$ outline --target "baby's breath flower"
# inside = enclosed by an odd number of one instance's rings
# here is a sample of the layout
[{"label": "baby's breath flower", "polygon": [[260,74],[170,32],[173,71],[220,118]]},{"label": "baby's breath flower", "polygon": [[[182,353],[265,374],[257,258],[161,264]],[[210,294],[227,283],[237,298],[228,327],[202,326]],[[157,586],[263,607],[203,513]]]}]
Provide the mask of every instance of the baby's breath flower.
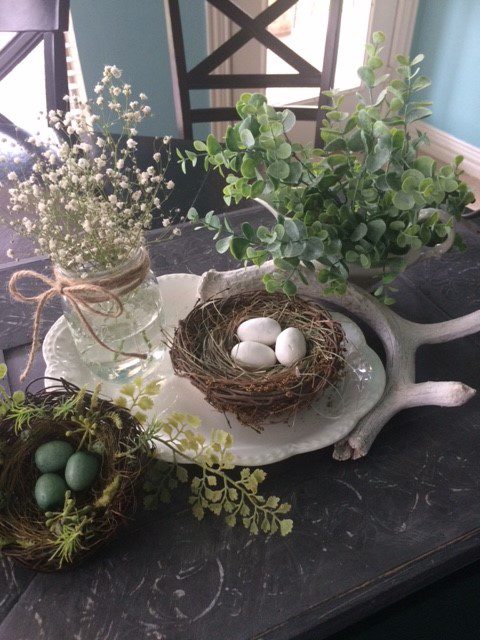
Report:
[{"label": "baby's breath flower", "polygon": [[[15,171],[10,171],[7,177],[13,185],[9,190],[10,199],[9,216],[1,221],[22,235],[36,240],[35,253],[49,252],[53,262],[67,269],[100,269],[109,268],[124,260],[143,243],[143,231],[151,226],[153,209],[162,218],[161,208],[174,184],[163,180],[162,153],[153,153],[155,166],[150,166],[145,170],[138,168],[135,157],[137,148],[135,123],[142,121],[150,112],[150,107],[142,102],[146,99],[145,93],[140,96],[141,103],[135,100],[123,108],[116,98],[121,95],[130,96],[131,85],[115,83],[122,73],[116,66],[106,66],[100,83],[95,86],[96,99],[84,104],[78,100],[72,100],[70,111],[51,111],[49,115],[50,122],[58,131],[68,134],[45,151],[42,146],[33,162],[31,175],[26,179],[20,179]],[[111,122],[123,123],[123,143],[110,137]],[[104,93],[112,99],[105,107],[102,103]],[[94,134],[94,126],[101,130],[101,135]],[[170,219],[166,219],[165,226],[171,225]],[[96,155],[92,151],[92,146],[98,150]],[[164,156],[169,160],[169,150]]]},{"label": "baby's breath flower", "polygon": [[174,188],[175,184],[173,180],[169,180],[166,184],[166,187],[168,190],[172,190]]}]

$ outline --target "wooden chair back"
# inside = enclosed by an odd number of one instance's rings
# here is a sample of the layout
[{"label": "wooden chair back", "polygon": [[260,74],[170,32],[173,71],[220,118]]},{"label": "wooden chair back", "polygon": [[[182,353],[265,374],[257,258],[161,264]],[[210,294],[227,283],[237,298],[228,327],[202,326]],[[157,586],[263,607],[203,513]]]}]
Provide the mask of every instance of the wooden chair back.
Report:
[{"label": "wooden chair back", "polygon": [[[7,75],[39,44],[43,41],[44,45],[46,102],[47,111],[58,109],[65,110],[66,104],[63,99],[68,93],[68,83],[66,53],[64,32],[68,31],[69,13],[69,0],[0,0],[0,32],[12,32],[16,34],[0,52],[0,81]],[[0,129],[11,135],[11,130],[14,125],[7,117],[0,115]]]},{"label": "wooden chair back", "polygon": [[[323,116],[319,107],[328,102],[322,92],[333,87],[337,57],[343,0],[330,0],[329,15],[322,70],[318,69],[309,63],[267,30],[269,24],[298,2],[298,0],[277,0],[253,19],[230,0],[206,0],[240,27],[239,31],[191,69],[187,69],[181,14],[178,0],[164,0],[177,125],[180,138],[193,139],[192,125],[196,123],[239,120],[234,106],[225,108],[191,108],[190,90],[227,88],[231,89],[281,87],[314,87],[319,89],[319,99],[317,105],[290,107],[299,120],[314,121],[319,125]],[[280,74],[210,74],[252,38],[256,39],[295,69],[298,73]],[[317,125],[316,144],[320,140]]]}]

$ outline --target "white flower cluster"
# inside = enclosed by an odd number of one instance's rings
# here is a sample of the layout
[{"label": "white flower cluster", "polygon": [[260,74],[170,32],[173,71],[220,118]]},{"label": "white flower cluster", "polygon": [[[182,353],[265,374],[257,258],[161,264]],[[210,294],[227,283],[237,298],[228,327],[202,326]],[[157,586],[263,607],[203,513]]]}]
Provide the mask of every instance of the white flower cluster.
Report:
[{"label": "white flower cluster", "polygon": [[[164,179],[164,171],[170,159],[169,137],[164,139],[162,148],[153,154],[152,164],[143,170],[137,164],[136,126],[151,113],[144,94],[140,94],[137,100],[132,99],[131,85],[117,83],[122,73],[116,66],[106,66],[101,82],[95,86],[96,100],[86,103],[74,102],[69,112],[52,111],[48,114],[50,123],[60,134],[60,142],[35,156],[31,175],[24,180],[13,170],[6,176],[11,183],[9,215],[6,221],[20,234],[36,240],[38,253],[49,253],[53,262],[68,270],[82,271],[108,269],[126,259],[144,243],[144,230],[152,225],[152,212],[162,206],[174,187],[173,181]],[[29,142],[41,148],[41,142],[30,137]],[[170,219],[160,213],[164,225],[169,226]],[[121,134],[112,135],[112,129],[121,130]]]}]

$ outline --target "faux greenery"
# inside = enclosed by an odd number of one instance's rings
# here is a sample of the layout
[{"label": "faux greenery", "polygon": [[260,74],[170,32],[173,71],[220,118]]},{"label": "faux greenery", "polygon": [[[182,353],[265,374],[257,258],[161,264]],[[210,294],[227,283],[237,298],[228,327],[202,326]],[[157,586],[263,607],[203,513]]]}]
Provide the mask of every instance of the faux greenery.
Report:
[{"label": "faux greenery", "polygon": [[[381,73],[383,33],[377,31],[366,48],[365,65],[358,70],[361,84],[354,113],[342,112],[343,95],[327,91],[332,104],[324,108],[326,112],[320,133],[325,146],[321,149],[290,142],[289,135],[295,124],[295,115],[288,109],[278,111],[268,105],[263,95],[244,93],[237,104],[240,122],[227,128],[224,146],[211,134],[205,142],[194,141],[195,152],[177,153],[183,169],[203,158],[205,169],[213,168],[226,176],[224,199],[227,204],[246,198],[264,198],[280,212],[276,225],[254,228],[246,222],[237,234],[227,222],[210,211],[199,224],[214,232],[218,252],[230,251],[236,259],[259,265],[272,257],[279,272],[264,278],[267,291],[282,290],[291,295],[297,290],[291,279],[296,275],[305,281],[305,266],[327,285],[327,293],[344,293],[351,265],[384,268],[384,279],[376,293],[387,303],[394,302],[387,294],[388,287],[401,270],[406,252],[442,242],[466,205],[473,201],[473,195],[459,178],[461,157],[456,157],[451,165],[438,169],[432,158],[420,154],[421,147],[428,142],[427,136],[414,128],[414,123],[431,115],[430,103],[418,99],[418,94],[431,83],[420,71],[421,54],[411,59],[402,55],[397,56],[398,67],[395,79]],[[188,218],[198,222],[199,214],[192,208]],[[446,224],[439,214],[440,209],[449,215]],[[315,270],[314,261],[319,261],[321,269]]]},{"label": "faux greenery", "polygon": [[[132,444],[132,448],[120,455],[130,455],[139,447],[149,448],[158,447],[171,451],[172,463],[155,460],[148,470],[144,488],[146,495],[143,503],[147,509],[156,508],[160,502],[169,502],[172,490],[182,483],[190,482],[191,494],[189,498],[193,514],[201,521],[208,510],[217,515],[224,514],[226,524],[233,527],[239,521],[255,535],[261,530],[265,533],[274,533],[278,531],[285,536],[292,530],[293,521],[282,517],[290,511],[290,504],[282,503],[277,496],[264,497],[258,493],[258,487],[266,479],[266,473],[261,469],[241,468],[237,478],[233,478],[226,472],[235,468],[235,459],[231,451],[233,437],[224,430],[212,429],[209,442],[197,430],[201,423],[197,417],[187,414],[175,412],[165,419],[148,419],[144,411],[153,407],[152,395],[157,395],[158,389],[152,394],[149,384],[143,387],[140,378],[133,384],[126,385],[120,389],[121,396],[115,401],[120,407],[127,408],[144,426],[143,435]],[[181,465],[181,461],[193,463],[195,471],[190,480],[189,468]],[[200,475],[196,474],[199,467]]]},{"label": "faux greenery", "polygon": [[[213,429],[208,440],[197,430],[201,422],[195,416],[176,412],[163,419],[149,416],[161,387],[158,382],[143,383],[140,378],[133,383],[124,385],[113,405],[101,399],[99,386],[92,392],[72,387],[65,383],[61,393],[52,394],[44,391],[39,397],[17,392],[10,397],[0,385],[0,548],[11,549],[13,544],[17,558],[28,551],[33,568],[55,569],[71,563],[101,543],[98,537],[115,530],[114,518],[130,518],[132,513],[120,511],[135,500],[128,497],[137,478],[142,478],[145,508],[154,509],[171,498],[171,492],[181,483],[190,483],[189,503],[195,517],[200,521],[208,511],[223,516],[227,525],[243,524],[253,535],[259,532],[289,534],[294,523],[285,516],[291,507],[275,496],[264,497],[259,492],[259,487],[266,477],[264,470],[243,468],[234,474],[235,460],[231,450],[233,439],[229,433]],[[94,489],[89,501],[68,491],[62,509],[41,514],[35,506],[31,506],[35,472],[31,463],[31,454],[46,435],[70,439],[77,450],[86,450],[102,456],[102,478],[105,486]],[[154,455],[158,447],[170,453],[172,462],[163,462]],[[6,365],[0,365],[0,379],[6,375]],[[182,462],[192,463],[183,467]]]}]

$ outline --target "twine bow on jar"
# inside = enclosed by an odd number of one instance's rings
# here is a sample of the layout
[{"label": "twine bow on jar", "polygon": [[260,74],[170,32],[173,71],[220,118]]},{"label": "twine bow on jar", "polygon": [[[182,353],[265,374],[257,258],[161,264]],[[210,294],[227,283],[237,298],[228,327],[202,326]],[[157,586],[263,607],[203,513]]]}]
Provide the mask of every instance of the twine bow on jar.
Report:
[{"label": "twine bow on jar", "polygon": [[[32,342],[26,367],[20,377],[21,381],[25,380],[30,370],[40,343],[40,323],[43,310],[47,302],[55,296],[63,296],[68,300],[78,315],[86,329],[97,343],[109,351],[122,356],[145,359],[149,356],[145,353],[127,352],[117,350],[105,344],[95,332],[87,317],[86,312],[112,319],[120,317],[124,309],[121,297],[138,287],[144,280],[150,268],[150,263],[147,251],[142,247],[138,259],[133,266],[114,275],[108,274],[85,280],[67,277],[57,266],[53,270],[53,278],[44,275],[31,270],[20,270],[13,274],[8,284],[9,292],[15,300],[36,305],[34,316]],[[31,278],[44,284],[48,287],[44,292],[31,296],[26,296],[17,289],[17,284],[26,278]],[[104,311],[95,304],[110,301],[114,304],[111,310]]]}]

